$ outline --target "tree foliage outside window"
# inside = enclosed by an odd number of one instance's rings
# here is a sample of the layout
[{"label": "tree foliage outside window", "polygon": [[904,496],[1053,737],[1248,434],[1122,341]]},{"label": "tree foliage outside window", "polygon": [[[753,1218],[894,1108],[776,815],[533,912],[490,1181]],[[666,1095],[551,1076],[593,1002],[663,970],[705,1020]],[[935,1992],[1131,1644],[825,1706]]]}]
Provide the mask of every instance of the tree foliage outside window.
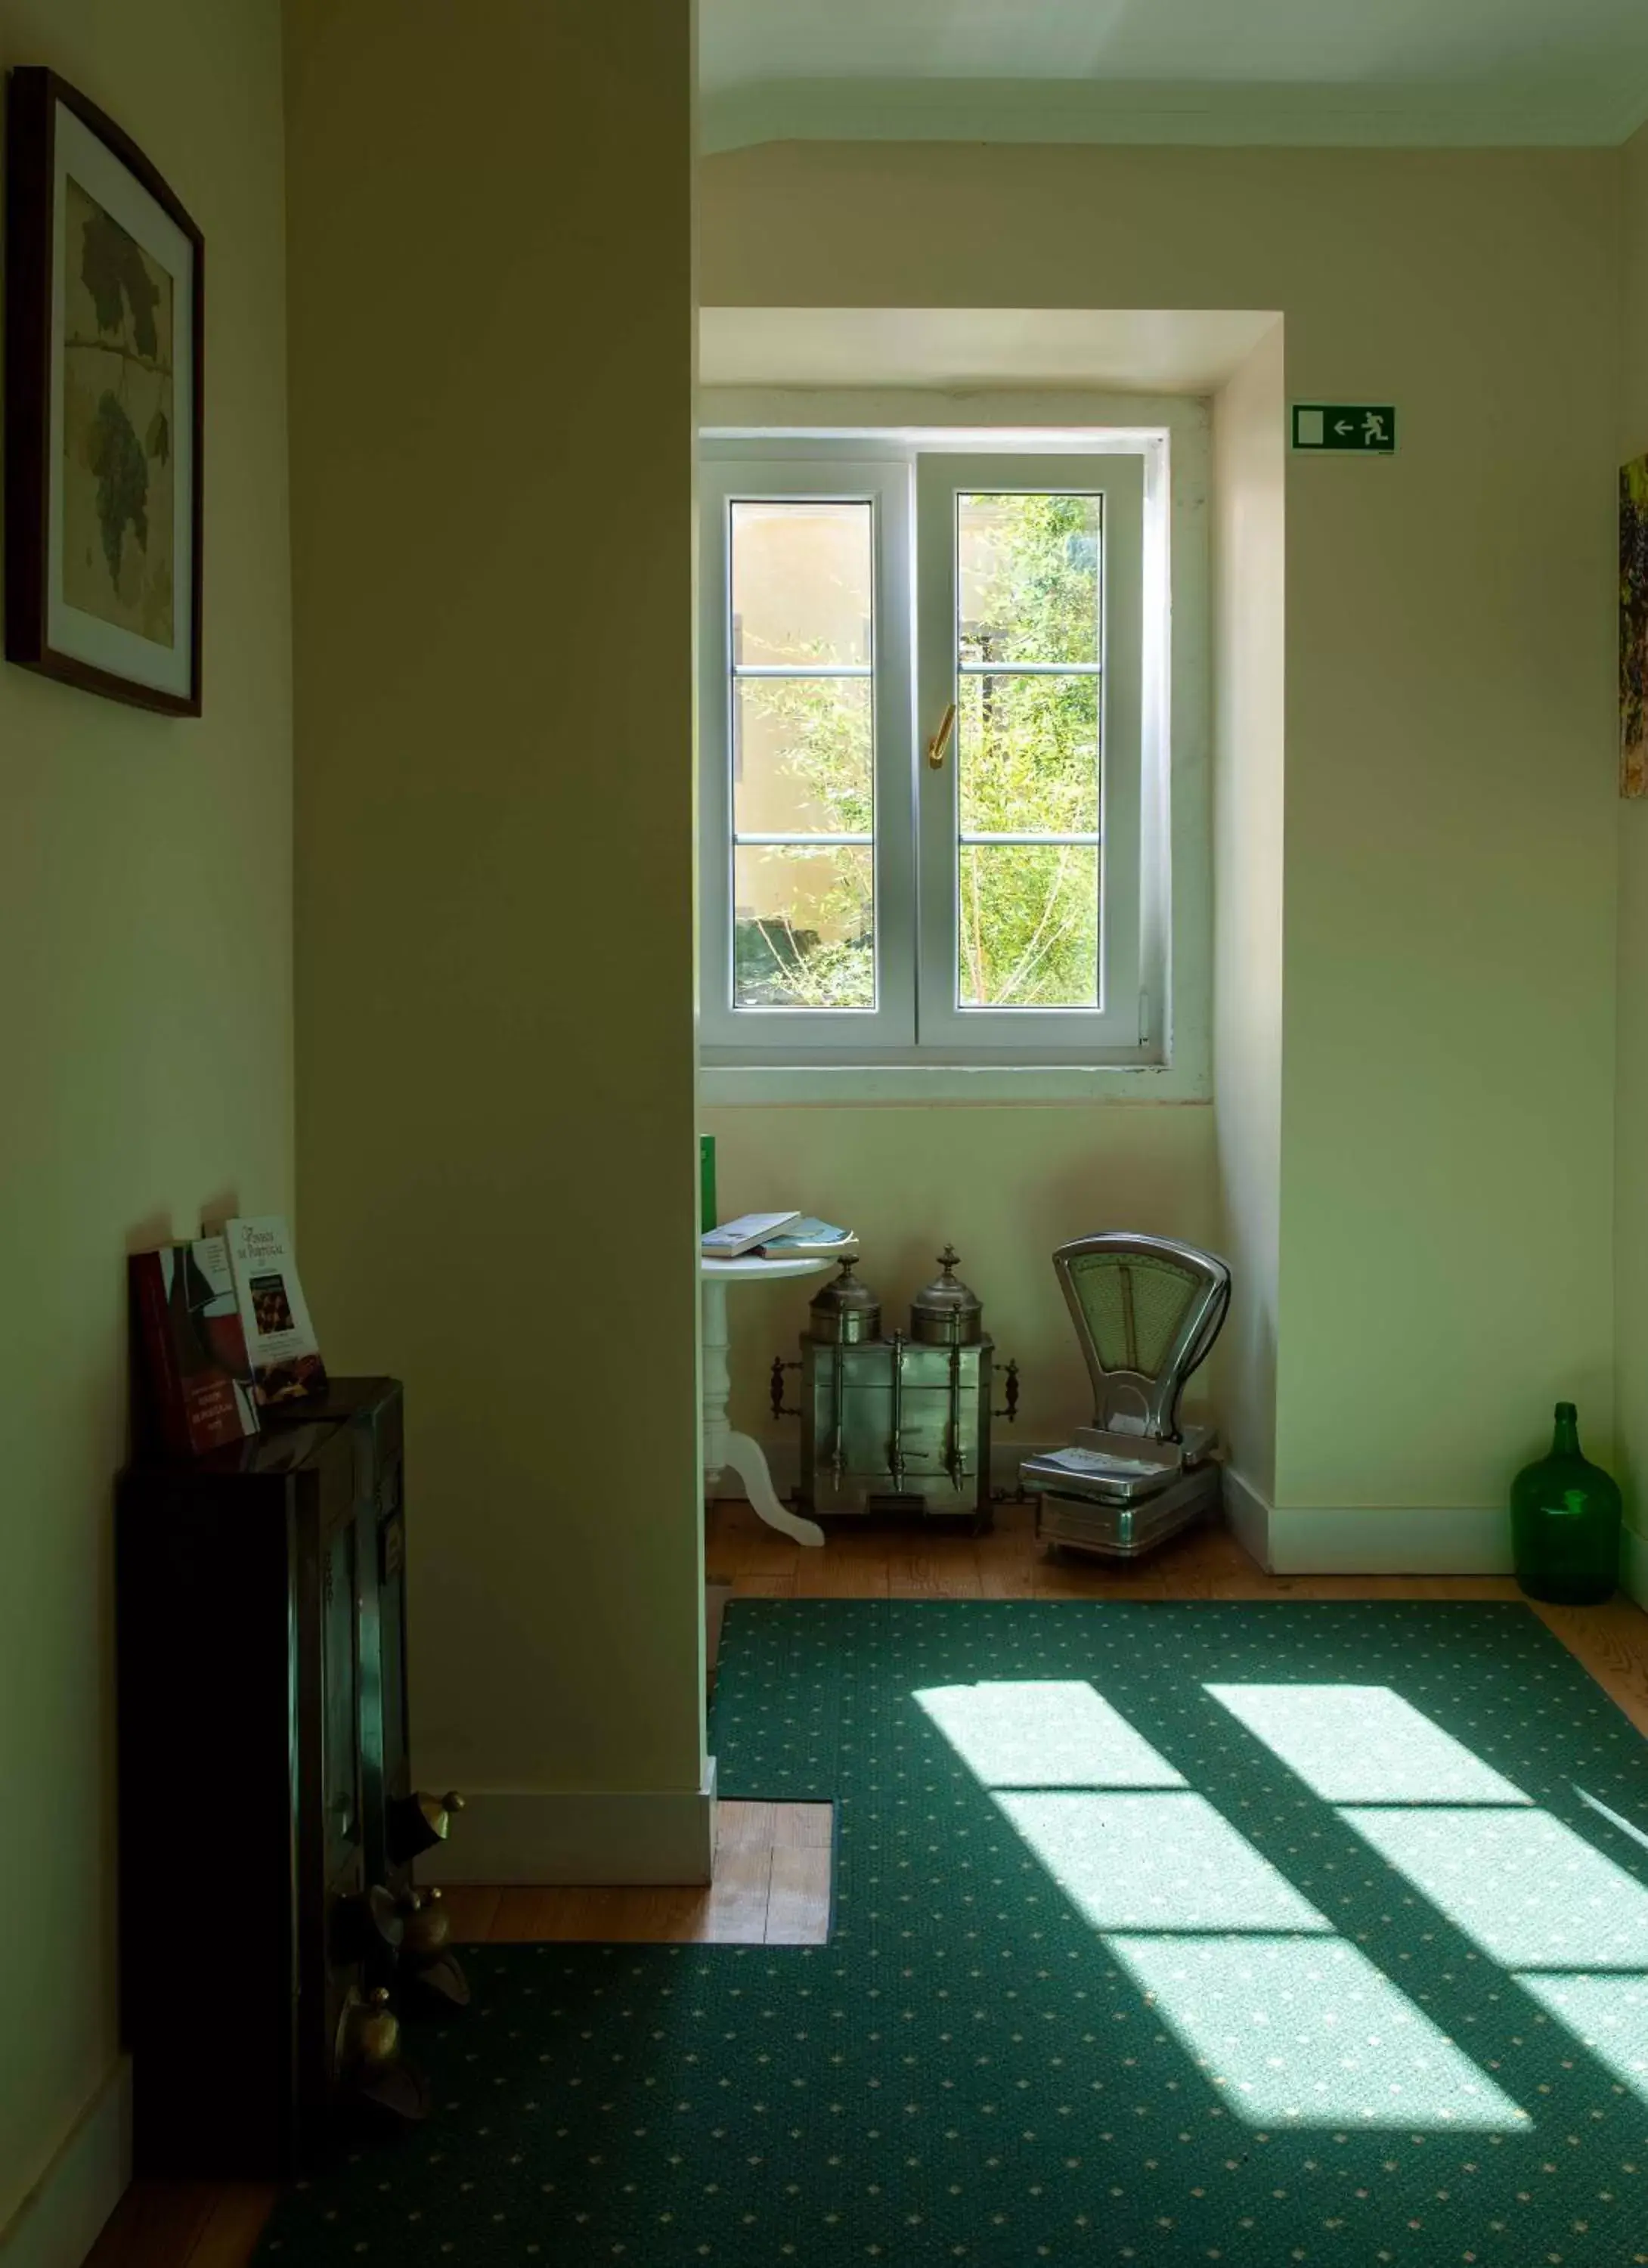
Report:
[{"label": "tree foliage outside window", "polygon": [[[956,766],[962,834],[1096,834],[1100,824],[1100,681],[1095,675],[1007,674],[1014,663],[1094,664],[1100,658],[1100,545],[1097,498],[1078,495],[1022,493],[962,498],[964,535],[958,657],[966,665],[1002,664],[1002,672],[962,675],[952,761]],[[966,1006],[1090,1008],[1097,1005],[1100,956],[1099,850],[1090,843],[958,844],[959,1000]],[[737,995],[739,1002],[835,1010],[873,1005],[873,914],[869,851],[776,847],[754,854],[795,868],[793,890],[771,892],[790,911],[738,917]],[[778,762],[828,833],[869,833],[874,821],[861,737],[830,680],[745,680],[745,695],[781,748]]]}]

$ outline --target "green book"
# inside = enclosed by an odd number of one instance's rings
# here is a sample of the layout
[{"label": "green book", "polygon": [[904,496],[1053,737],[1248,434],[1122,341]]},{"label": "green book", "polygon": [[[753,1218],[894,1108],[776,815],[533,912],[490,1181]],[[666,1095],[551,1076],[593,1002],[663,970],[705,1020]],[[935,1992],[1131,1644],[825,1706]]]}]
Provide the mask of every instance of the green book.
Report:
[{"label": "green book", "polygon": [[711,1136],[700,1136],[699,1142],[701,1211],[701,1236],[709,1233],[717,1224],[716,1174],[716,1138]]}]

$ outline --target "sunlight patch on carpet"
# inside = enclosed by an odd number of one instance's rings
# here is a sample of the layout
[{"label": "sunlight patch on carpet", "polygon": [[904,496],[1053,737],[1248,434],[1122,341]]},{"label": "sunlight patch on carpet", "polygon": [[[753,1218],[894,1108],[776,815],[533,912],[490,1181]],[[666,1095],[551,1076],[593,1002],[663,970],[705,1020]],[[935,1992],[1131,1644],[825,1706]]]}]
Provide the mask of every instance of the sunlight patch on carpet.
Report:
[{"label": "sunlight patch on carpet", "polygon": [[1106,1940],[1202,2069],[1243,2120],[1262,2126],[1284,2123],[1509,2132],[1528,2125],[1527,2114],[1491,2082],[1367,1957],[1341,1940],[1249,1936],[1217,1939],[1137,1935]]},{"label": "sunlight patch on carpet", "polygon": [[1388,1687],[1350,1684],[1210,1684],[1203,1689],[1269,1748],[1319,1797],[1339,1803],[1479,1803],[1509,1805],[1530,1802],[1522,1791]]},{"label": "sunlight patch on carpet", "polygon": [[1411,1810],[1343,1808],[1339,1815],[1496,1962],[1510,1969],[1648,1970],[1648,1889],[1562,1822],[1543,1811],[1431,1808]]},{"label": "sunlight patch on carpet", "polygon": [[1648,2103],[1648,1977],[1582,1974],[1523,1974],[1518,1980],[1525,1990],[1563,2022],[1576,2038],[1643,2101]]},{"label": "sunlight patch on carpet", "polygon": [[918,1690],[913,1697],[976,1778],[986,1787],[1090,1786],[1183,1788],[1187,1782],[1089,1683],[1072,1681],[1003,1682]]},{"label": "sunlight patch on carpet", "polygon": [[1094,1928],[1102,1930],[1265,1931],[1327,1932],[1332,1925],[1203,1798],[1192,1793],[997,1793],[995,1800],[1037,1858]]}]

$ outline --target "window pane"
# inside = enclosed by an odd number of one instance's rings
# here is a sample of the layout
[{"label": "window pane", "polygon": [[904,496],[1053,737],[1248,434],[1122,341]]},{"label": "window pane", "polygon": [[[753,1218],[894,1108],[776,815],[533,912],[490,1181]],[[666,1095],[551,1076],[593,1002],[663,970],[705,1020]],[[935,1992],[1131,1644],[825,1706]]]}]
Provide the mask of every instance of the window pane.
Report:
[{"label": "window pane", "polygon": [[1095,832],[1099,829],[1100,681],[1096,677],[967,676],[960,680],[958,730],[960,823],[964,832]]},{"label": "window pane", "polygon": [[964,845],[960,848],[959,998],[961,1006],[1095,1008],[1099,1004],[1099,854],[1095,849],[1069,846]]},{"label": "window pane", "polygon": [[866,678],[781,679],[744,678],[734,681],[735,825],[739,833],[823,832],[839,834],[869,833],[872,825],[872,681]]},{"label": "window pane", "polygon": [[1094,664],[1100,660],[1100,497],[1045,492],[997,495],[961,495],[958,499],[958,604],[960,659],[971,663],[995,661]]},{"label": "window pane", "polygon": [[872,659],[872,506],[868,503],[733,502],[732,509],[732,658],[735,665],[868,665]]},{"label": "window pane", "polygon": [[820,850],[784,847],[741,847],[734,854],[735,939],[734,999],[736,1007],[864,1009],[874,1006],[872,851],[867,847]]}]

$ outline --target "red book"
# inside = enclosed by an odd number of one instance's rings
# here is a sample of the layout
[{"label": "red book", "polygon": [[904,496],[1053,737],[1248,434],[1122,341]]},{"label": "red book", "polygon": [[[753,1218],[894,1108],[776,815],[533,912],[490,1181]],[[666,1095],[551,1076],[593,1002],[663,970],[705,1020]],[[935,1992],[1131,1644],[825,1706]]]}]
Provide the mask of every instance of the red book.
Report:
[{"label": "red book", "polygon": [[158,1248],[130,1258],[131,1279],[146,1378],[151,1432],[173,1454],[197,1454],[239,1441],[259,1430],[245,1338],[224,1241],[219,1235]]}]

